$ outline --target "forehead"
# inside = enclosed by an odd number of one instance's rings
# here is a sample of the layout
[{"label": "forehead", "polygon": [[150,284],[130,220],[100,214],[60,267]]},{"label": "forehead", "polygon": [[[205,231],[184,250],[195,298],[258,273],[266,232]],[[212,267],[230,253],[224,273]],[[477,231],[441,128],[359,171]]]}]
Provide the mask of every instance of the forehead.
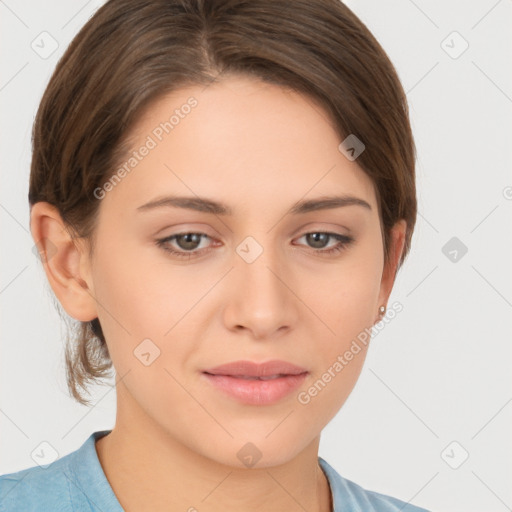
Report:
[{"label": "forehead", "polygon": [[[259,205],[280,202],[284,207],[310,195],[353,194],[375,205],[375,198],[372,181],[355,162],[349,160],[338,150],[341,140],[327,114],[314,100],[291,90],[246,77],[230,77],[206,86],[191,86],[177,90],[151,103],[129,133],[130,150],[118,164],[119,169],[124,164],[128,171],[112,193],[107,194],[108,200],[121,199],[134,208],[162,193],[215,197],[224,203],[248,207],[252,201]],[[133,165],[126,165],[130,158]]]}]

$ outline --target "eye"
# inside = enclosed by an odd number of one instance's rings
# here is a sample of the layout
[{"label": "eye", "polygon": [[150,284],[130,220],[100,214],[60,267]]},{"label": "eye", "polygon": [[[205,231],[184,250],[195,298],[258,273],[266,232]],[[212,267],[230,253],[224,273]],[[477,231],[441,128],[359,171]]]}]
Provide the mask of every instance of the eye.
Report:
[{"label": "eye", "polygon": [[[303,235],[299,238],[306,238],[308,243],[313,245],[314,252],[324,255],[330,255],[338,253],[346,249],[354,240],[354,238],[350,236],[327,232],[311,232]],[[334,246],[328,249],[318,248],[318,246],[325,247],[326,243],[329,239],[334,239],[338,241]]]},{"label": "eye", "polygon": [[[170,236],[156,241],[157,245],[167,252],[171,253],[172,255],[184,258],[192,258],[199,252],[206,252],[212,249],[211,248],[203,249],[199,251],[197,249],[203,237],[210,238],[207,234],[203,233],[187,232],[186,233],[176,234]],[[177,250],[168,246],[168,243],[175,240],[181,250]]]},{"label": "eye", "polygon": [[[174,234],[165,238],[156,240],[157,245],[167,252],[177,257],[190,259],[200,254],[208,252],[213,249],[211,246],[204,248],[199,248],[203,238],[210,239],[211,237],[204,233],[194,232],[185,232],[187,233]],[[303,235],[299,238],[306,238],[308,244],[314,244],[312,248],[314,253],[329,255],[338,253],[342,251],[355,240],[350,236],[327,232],[310,232]],[[332,238],[338,241],[333,247],[327,249],[323,249]],[[169,245],[172,241],[178,245],[178,250]]]}]

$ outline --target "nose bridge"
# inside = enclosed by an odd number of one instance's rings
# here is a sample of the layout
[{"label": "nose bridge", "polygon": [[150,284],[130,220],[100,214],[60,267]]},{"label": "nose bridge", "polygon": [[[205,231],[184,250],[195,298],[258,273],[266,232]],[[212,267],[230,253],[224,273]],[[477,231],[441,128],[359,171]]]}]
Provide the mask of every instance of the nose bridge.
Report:
[{"label": "nose bridge", "polygon": [[271,235],[264,236],[262,235],[257,238],[251,236],[247,237],[240,243],[236,250],[239,257],[236,266],[237,271],[240,275],[242,282],[242,287],[251,298],[257,298],[261,296],[267,301],[276,299],[276,296],[284,296],[284,285],[276,275],[279,275],[282,265],[280,252],[276,246]]},{"label": "nose bridge", "polygon": [[239,326],[243,326],[262,335],[269,335],[275,330],[292,322],[293,308],[293,294],[285,284],[289,278],[288,272],[283,271],[285,264],[282,253],[274,244],[272,236],[267,234],[256,237],[249,236],[236,247],[237,254],[234,272],[235,280],[234,284],[235,288],[232,292],[232,301],[229,306],[231,313],[230,318],[232,323]]}]

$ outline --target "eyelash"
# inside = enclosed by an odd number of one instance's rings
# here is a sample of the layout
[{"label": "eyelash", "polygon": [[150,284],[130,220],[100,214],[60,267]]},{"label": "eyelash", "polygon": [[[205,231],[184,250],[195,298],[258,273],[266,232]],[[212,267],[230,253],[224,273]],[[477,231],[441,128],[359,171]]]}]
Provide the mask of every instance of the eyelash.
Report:
[{"label": "eyelash", "polygon": [[[165,238],[156,240],[157,246],[162,248],[165,251],[178,258],[191,259],[202,253],[206,253],[212,250],[212,248],[190,251],[178,251],[167,246],[166,243],[178,237],[191,234],[205,236],[209,238],[208,234],[196,232],[185,232],[183,233],[178,233]],[[346,235],[342,235],[335,233],[316,231],[304,233],[300,238],[310,234],[324,234],[339,241],[339,244],[329,249],[311,249],[316,253],[323,255],[329,256],[337,254],[345,250],[354,240],[354,238]]]}]

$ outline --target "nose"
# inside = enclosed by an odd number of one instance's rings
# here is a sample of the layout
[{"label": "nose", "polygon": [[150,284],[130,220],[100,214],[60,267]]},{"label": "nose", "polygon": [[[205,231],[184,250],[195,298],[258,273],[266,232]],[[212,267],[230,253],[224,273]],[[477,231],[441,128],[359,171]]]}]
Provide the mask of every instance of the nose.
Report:
[{"label": "nose", "polygon": [[266,247],[255,260],[245,259],[236,254],[234,260],[234,269],[230,272],[228,298],[224,306],[224,321],[227,328],[231,330],[246,331],[252,338],[260,340],[274,338],[293,328],[298,318],[298,306],[300,302],[294,293],[294,280],[290,268],[283,259],[283,255]]}]

